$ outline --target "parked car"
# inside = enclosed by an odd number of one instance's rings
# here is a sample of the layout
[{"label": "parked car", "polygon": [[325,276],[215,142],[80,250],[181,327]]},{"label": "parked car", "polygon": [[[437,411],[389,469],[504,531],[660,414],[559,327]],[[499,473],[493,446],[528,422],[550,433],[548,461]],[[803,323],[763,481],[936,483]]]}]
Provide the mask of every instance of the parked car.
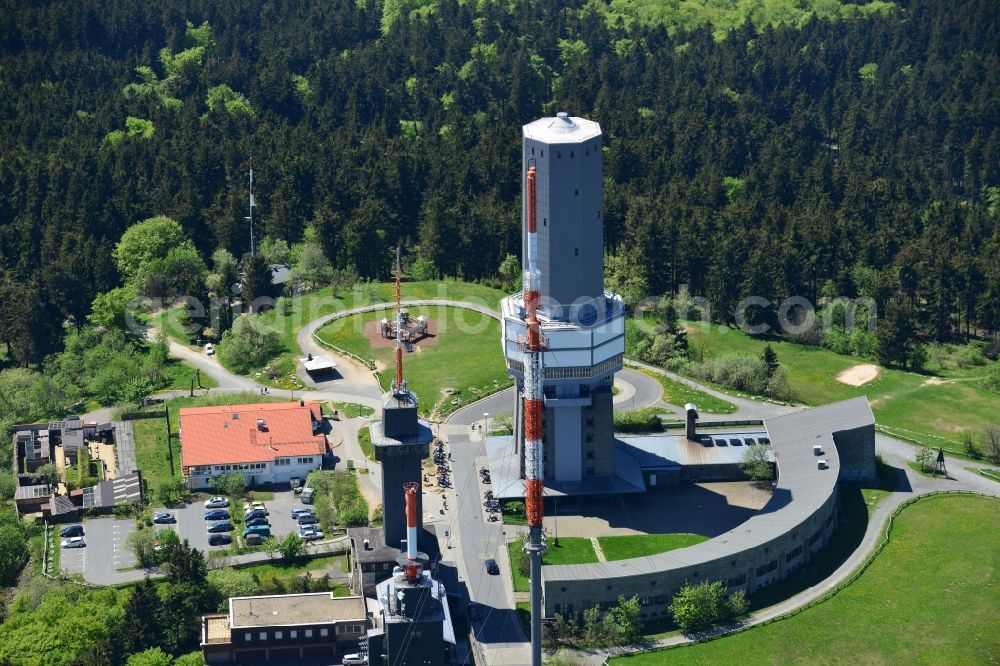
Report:
[{"label": "parked car", "polygon": [[352,666],[362,666],[368,664],[368,660],[366,656],[363,656],[358,653],[351,653],[343,656],[342,660],[342,664]]},{"label": "parked car", "polygon": [[266,514],[268,514],[267,510],[264,503],[260,501],[254,501],[250,502],[245,502],[243,506],[245,513],[253,510],[257,510],[262,511]]},{"label": "parked car", "polygon": [[268,518],[261,516],[256,516],[246,520],[244,524],[248,527],[254,526],[269,525]]},{"label": "parked car", "polygon": [[208,526],[207,530],[209,533],[228,532],[233,530],[233,526],[231,522],[227,520],[223,520],[213,523]]},{"label": "parked car", "polygon": [[307,526],[300,527],[299,534],[300,538],[309,541],[319,540],[323,539],[325,535],[321,530]]},{"label": "parked car", "polygon": [[297,521],[299,525],[307,525],[314,524],[318,522],[318,520],[315,515],[311,514],[301,514],[297,517]]},{"label": "parked car", "polygon": [[226,533],[216,533],[210,535],[208,541],[209,545],[212,546],[227,545],[232,542],[232,538],[230,534]]},{"label": "parked car", "polygon": [[80,537],[84,536],[84,529],[82,525],[78,524],[68,525],[60,529],[60,536],[64,538],[69,537]]},{"label": "parked car", "polygon": [[79,536],[77,537],[72,537],[65,539],[63,539],[61,544],[63,548],[82,548],[86,545],[83,536]]},{"label": "parked car", "polygon": [[266,518],[268,513],[259,509],[254,509],[249,511],[245,512],[244,519],[248,521],[252,519],[261,518]]},{"label": "parked car", "polygon": [[302,479],[298,477],[290,477],[290,486],[294,494],[300,494],[302,491]]},{"label": "parked car", "polygon": [[221,508],[228,507],[229,503],[228,499],[224,497],[214,497],[206,501],[204,505],[206,509]]},{"label": "parked car", "polygon": [[247,546],[261,545],[265,542],[266,538],[259,534],[255,534],[251,533],[244,537],[244,541]]},{"label": "parked car", "polygon": [[271,535],[270,526],[264,525],[262,526],[250,526],[245,528],[242,532],[242,536],[246,537],[251,534],[257,534],[263,536],[265,539]]},{"label": "parked car", "polygon": [[227,509],[213,509],[208,511],[204,512],[204,520],[226,520],[230,519],[230,515]]},{"label": "parked car", "polygon": [[499,567],[495,559],[490,558],[485,561],[485,565],[487,573],[491,575],[498,575],[500,572]]},{"label": "parked car", "polygon": [[174,515],[170,513],[166,512],[159,512],[153,515],[153,522],[159,524],[169,524],[176,523],[176,519]]},{"label": "parked car", "polygon": [[312,508],[299,508],[291,510],[291,516],[296,519],[301,515],[314,515]]},{"label": "parked car", "polygon": [[214,355],[215,353],[215,349],[213,344],[208,342],[205,346],[205,353],[208,355]]}]

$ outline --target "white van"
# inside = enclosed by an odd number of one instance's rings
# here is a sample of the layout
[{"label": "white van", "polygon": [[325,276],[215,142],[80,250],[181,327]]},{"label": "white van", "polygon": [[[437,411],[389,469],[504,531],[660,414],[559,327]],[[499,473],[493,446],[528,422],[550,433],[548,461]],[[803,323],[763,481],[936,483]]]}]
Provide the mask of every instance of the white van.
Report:
[{"label": "white van", "polygon": [[368,660],[366,656],[363,656],[358,653],[353,653],[351,654],[346,654],[342,659],[342,664],[347,665],[363,665],[368,663]]},{"label": "white van", "polygon": [[312,504],[313,502],[314,489],[310,487],[303,487],[301,495],[301,499],[302,503],[307,504]]}]

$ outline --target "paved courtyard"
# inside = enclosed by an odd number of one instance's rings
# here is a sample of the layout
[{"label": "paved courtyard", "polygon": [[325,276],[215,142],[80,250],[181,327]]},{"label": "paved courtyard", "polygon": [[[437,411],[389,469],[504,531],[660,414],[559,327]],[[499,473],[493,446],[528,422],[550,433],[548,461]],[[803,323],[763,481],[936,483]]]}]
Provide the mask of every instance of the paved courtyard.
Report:
[{"label": "paved courtyard", "polygon": [[543,517],[546,531],[563,536],[579,536],[584,537],[641,534],[688,533],[716,536],[729,530],[745,521],[766,503],[771,495],[747,482],[686,484],[651,489],[644,494],[619,498],[596,498],[582,504],[563,499],[552,513]]}]

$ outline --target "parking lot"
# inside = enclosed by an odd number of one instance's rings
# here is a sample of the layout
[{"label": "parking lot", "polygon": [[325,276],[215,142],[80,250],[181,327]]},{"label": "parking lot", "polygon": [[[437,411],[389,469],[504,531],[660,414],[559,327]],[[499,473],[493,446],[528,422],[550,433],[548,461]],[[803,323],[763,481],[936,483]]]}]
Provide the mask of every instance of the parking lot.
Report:
[{"label": "parking lot", "polygon": [[[168,508],[154,507],[153,512],[167,511],[175,515],[177,523],[171,526],[163,525],[157,528],[171,528],[176,530],[182,540],[187,539],[191,546],[206,552],[211,549],[221,547],[209,546],[207,529],[214,521],[204,520],[204,500]],[[308,506],[301,503],[298,496],[289,491],[279,491],[274,493],[274,499],[264,503],[269,513],[268,518],[273,536],[280,538],[289,533],[298,533],[298,525],[291,515],[293,509]],[[242,506],[235,506],[231,504],[229,508],[231,516],[242,512]]]},{"label": "parking lot", "polygon": [[122,520],[111,518],[95,518],[84,522],[86,547],[74,549],[61,548],[60,568],[68,575],[78,574],[95,583],[107,583],[116,582],[115,571],[121,569],[135,566],[136,562],[133,554],[124,547],[127,537],[135,528],[134,520]]}]

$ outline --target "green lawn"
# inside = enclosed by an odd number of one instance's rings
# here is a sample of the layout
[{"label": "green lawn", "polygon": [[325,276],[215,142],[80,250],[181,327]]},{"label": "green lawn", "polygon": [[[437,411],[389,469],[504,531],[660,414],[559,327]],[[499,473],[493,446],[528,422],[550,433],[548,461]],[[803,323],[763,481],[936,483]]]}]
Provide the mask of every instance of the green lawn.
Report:
[{"label": "green lawn", "polygon": [[708,540],[710,537],[694,534],[640,534],[636,535],[597,537],[600,547],[608,561],[620,560],[651,555],[694,545]]},{"label": "green lawn", "polygon": [[[246,392],[221,396],[205,395],[170,399],[166,404],[169,411],[171,433],[170,446],[168,451],[166,427],[164,418],[137,419],[132,422],[133,428],[137,463],[150,492],[154,492],[159,484],[173,477],[181,479],[181,469],[180,444],[178,434],[178,410],[183,407],[241,404],[265,402],[282,402],[286,399],[267,396]],[[148,411],[162,411],[163,404],[149,406]]]},{"label": "green lawn", "polygon": [[971,471],[980,474],[980,475],[997,482],[1000,482],[1000,471],[990,468],[964,467],[967,471]]},{"label": "green lawn", "polygon": [[690,402],[696,405],[699,412],[703,411],[712,414],[731,414],[737,412],[737,407],[729,402],[707,393],[673,380],[663,375],[642,368],[641,372],[659,381],[663,388],[663,401],[673,405],[682,406]]},{"label": "green lawn", "polygon": [[375,454],[370,431],[368,427],[365,426],[358,430],[358,439],[359,445],[366,458],[373,461],[375,460]]},{"label": "green lawn", "polygon": [[[578,564],[596,563],[598,559],[589,538],[575,537],[563,537],[558,540],[558,547],[553,538],[548,538],[548,547],[542,559],[543,565]],[[507,544],[510,561],[512,565],[512,577],[515,592],[527,592],[529,587],[529,576],[522,575],[515,563],[523,549],[523,545],[520,539]]]},{"label": "green lawn", "polygon": [[863,664],[990,664],[1000,660],[1000,615],[997,611],[1000,594],[997,579],[1000,568],[1000,524],[996,520],[1000,504],[995,499],[967,496],[933,496],[906,508],[895,520],[889,544],[856,582],[830,599],[792,617],[717,640],[678,649],[613,659],[612,663],[630,666],[669,664],[805,664],[828,663]]},{"label": "green lawn", "polygon": [[[424,315],[436,325],[436,337],[416,346],[414,352],[404,354],[404,365],[407,382],[420,400],[419,412],[428,417],[435,409],[441,416],[486,395],[511,385],[501,351],[499,322],[485,315],[462,309],[446,307],[428,308],[409,308],[412,316]],[[394,347],[390,345],[373,348],[365,334],[365,325],[393,316],[392,311],[375,311],[351,316],[331,322],[316,332],[321,341],[368,359],[375,359],[383,370],[379,373],[381,385],[387,389],[393,377]],[[445,396],[442,390],[446,387],[454,388],[453,394]]]},{"label": "green lawn", "polygon": [[[281,385],[285,378],[295,371],[297,360],[301,355],[294,338],[305,324],[322,316],[361,305],[394,301],[394,282],[378,283],[363,283],[338,291],[335,297],[330,287],[286,299],[289,304],[285,315],[280,315],[273,309],[261,314],[262,320],[278,332],[282,350],[272,362],[272,366],[277,368],[279,380],[273,381],[264,376],[254,378],[275,386]],[[469,302],[497,309],[501,298],[507,295],[500,290],[482,285],[448,279],[441,281],[416,281],[403,283],[403,300],[442,299]],[[162,327],[169,337],[183,344],[190,344],[190,338],[182,329],[178,320],[180,309],[173,309],[150,318],[151,323]],[[499,343],[499,333],[493,342]]]},{"label": "green lawn", "polygon": [[194,380],[195,389],[199,388],[199,380],[201,388],[214,388],[218,386],[217,381],[212,377],[206,373],[201,373],[200,380],[196,377],[196,369],[177,359],[173,358],[169,358],[166,363],[164,369],[164,374],[167,382],[164,389],[190,389]]},{"label": "green lawn", "polygon": [[705,349],[706,357],[726,353],[747,353],[760,356],[766,344],[773,346],[782,367],[787,369],[794,399],[809,405],[821,405],[861,395],[869,396],[878,423],[886,429],[933,446],[952,447],[959,451],[958,433],[966,429],[982,430],[996,422],[996,414],[1000,413],[1000,395],[984,389],[978,379],[988,371],[984,366],[961,369],[949,367],[931,367],[940,374],[936,376],[883,368],[877,378],[859,387],[848,386],[835,379],[842,370],[870,360],[836,354],[826,349],[784,341],[753,338],[737,329],[688,321],[690,344]]},{"label": "green lawn", "polygon": [[345,418],[368,417],[374,414],[375,410],[366,406],[354,403],[332,402],[330,404],[331,408],[337,411],[340,417]]}]

